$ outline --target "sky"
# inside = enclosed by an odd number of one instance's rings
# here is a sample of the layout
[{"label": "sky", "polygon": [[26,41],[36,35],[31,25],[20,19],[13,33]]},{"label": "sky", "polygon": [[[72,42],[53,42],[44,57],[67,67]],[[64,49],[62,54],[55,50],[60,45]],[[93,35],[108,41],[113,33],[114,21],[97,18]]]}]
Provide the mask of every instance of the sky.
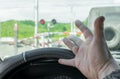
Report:
[{"label": "sky", "polygon": [[[76,19],[85,20],[88,16],[91,9],[91,8],[99,6],[102,6],[118,4],[119,6],[120,0],[39,0],[39,21],[40,19],[44,19],[48,21],[49,21],[53,19],[55,19],[59,22],[70,22],[72,20]],[[0,0],[0,21],[4,21],[12,19],[19,20],[34,20],[35,14],[35,8],[34,10],[35,6],[35,0]]]}]

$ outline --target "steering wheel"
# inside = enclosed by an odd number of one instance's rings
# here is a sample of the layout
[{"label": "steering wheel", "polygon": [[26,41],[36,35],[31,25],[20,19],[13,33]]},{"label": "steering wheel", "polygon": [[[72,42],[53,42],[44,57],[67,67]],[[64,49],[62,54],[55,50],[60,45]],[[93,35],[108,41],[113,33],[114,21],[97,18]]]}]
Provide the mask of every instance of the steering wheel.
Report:
[{"label": "steering wheel", "polygon": [[88,79],[83,75],[82,74],[80,71],[73,67],[62,65],[57,62],[58,59],[61,58],[70,59],[74,57],[74,55],[71,51],[67,49],[57,48],[39,48],[41,49],[37,49],[24,52],[18,55],[14,56],[11,57],[6,59],[0,63],[0,79]]}]

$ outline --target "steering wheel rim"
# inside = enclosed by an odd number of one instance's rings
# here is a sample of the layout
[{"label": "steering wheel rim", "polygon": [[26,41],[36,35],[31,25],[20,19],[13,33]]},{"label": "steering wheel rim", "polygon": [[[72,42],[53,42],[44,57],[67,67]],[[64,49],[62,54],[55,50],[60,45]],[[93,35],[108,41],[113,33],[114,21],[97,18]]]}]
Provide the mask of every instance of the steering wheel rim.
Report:
[{"label": "steering wheel rim", "polygon": [[[57,59],[58,60],[60,58],[69,59],[74,58],[75,55],[70,50],[61,48],[39,48],[41,49],[37,49],[24,52],[21,54],[11,57],[6,59],[0,63],[0,79],[15,79],[20,77],[21,75],[16,77],[16,74],[22,74],[18,72],[22,70],[20,69],[25,69],[27,72],[26,68],[29,68],[28,65],[29,67],[32,61],[33,64],[33,61],[39,60],[41,63],[42,58],[43,60],[48,59],[48,60],[52,58],[55,59]],[[50,69],[53,69],[53,70],[48,70],[47,72],[48,74],[48,71],[50,71],[49,73],[52,73],[50,72],[54,70],[56,70],[53,68],[58,68],[56,69],[57,71],[58,73],[59,69],[60,69],[61,72],[60,71],[59,74],[58,74],[54,73],[50,75],[53,76],[53,74],[54,74],[58,75],[57,78],[58,76],[60,76],[58,77],[63,76],[61,75],[60,74],[62,71],[62,74],[64,73],[64,75],[66,75],[65,77],[61,78],[60,79],[67,79],[69,78],[66,78],[67,76],[67,72],[69,74],[68,77],[72,77],[70,79],[75,79],[73,78],[77,79],[81,78],[83,79],[87,79],[80,71],[73,67],[61,65],[57,62],[56,61],[56,60],[54,61],[56,62],[53,62],[54,60],[52,62],[55,64],[51,66],[52,65],[46,65],[47,66],[43,65],[44,68],[42,69],[42,66],[40,66],[40,73],[41,71],[41,70],[45,70],[45,66],[46,67]],[[32,75],[27,76],[25,74],[23,77],[25,76],[28,77]],[[52,63],[48,61],[47,60],[47,64],[48,64],[48,62],[50,63]],[[54,75],[54,78],[56,78],[56,76]],[[31,78],[29,79],[35,79],[33,78],[29,77]],[[24,70],[21,71],[24,72]],[[44,78],[47,79],[49,78]],[[43,62],[45,62],[44,60]],[[38,75],[40,75],[39,73]],[[56,79],[58,79],[60,78],[58,78]],[[59,65],[56,65],[57,64]],[[30,68],[31,69],[31,66]],[[66,70],[63,70],[64,69]],[[76,75],[73,75],[74,74]]]},{"label": "steering wheel rim", "polygon": [[12,73],[10,72],[14,70],[14,69],[19,67],[23,65],[24,64],[28,63],[34,60],[45,58],[55,58],[60,59],[58,58],[69,59],[74,58],[75,55],[72,53],[73,52],[67,49],[59,48],[39,48],[41,49],[37,49],[24,52],[21,54],[14,56],[11,57],[6,59],[0,63],[0,79],[5,79],[6,76],[10,73]]}]

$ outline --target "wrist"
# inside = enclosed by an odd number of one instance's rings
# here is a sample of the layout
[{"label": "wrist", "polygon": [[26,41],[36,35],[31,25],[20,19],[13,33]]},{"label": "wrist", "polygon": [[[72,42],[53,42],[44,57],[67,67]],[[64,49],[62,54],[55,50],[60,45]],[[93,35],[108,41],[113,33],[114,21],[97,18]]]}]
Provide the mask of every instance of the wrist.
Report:
[{"label": "wrist", "polygon": [[102,79],[114,71],[118,69],[120,69],[118,65],[114,59],[110,59],[102,68],[99,72],[98,74],[98,78],[101,79]]}]

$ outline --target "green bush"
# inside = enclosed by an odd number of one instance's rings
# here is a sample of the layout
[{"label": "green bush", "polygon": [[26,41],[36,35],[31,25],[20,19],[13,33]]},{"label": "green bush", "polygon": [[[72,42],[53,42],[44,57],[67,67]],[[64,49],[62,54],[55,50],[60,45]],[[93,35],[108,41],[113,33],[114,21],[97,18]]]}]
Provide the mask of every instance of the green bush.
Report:
[{"label": "green bush", "polygon": [[[17,23],[18,25],[19,30],[18,31],[18,35],[19,39],[30,37],[34,36],[34,29],[35,25],[34,21],[28,20],[22,21],[8,20],[9,21],[1,22],[1,29],[0,27],[1,31],[1,37],[14,37],[14,24]],[[59,32],[70,31],[70,24],[68,23],[58,23],[54,25],[51,25],[54,27],[50,28],[51,33],[52,32]],[[39,33],[47,32],[48,31],[47,26],[48,21],[47,23],[46,21],[45,25],[38,24],[39,27],[38,28]]]}]

